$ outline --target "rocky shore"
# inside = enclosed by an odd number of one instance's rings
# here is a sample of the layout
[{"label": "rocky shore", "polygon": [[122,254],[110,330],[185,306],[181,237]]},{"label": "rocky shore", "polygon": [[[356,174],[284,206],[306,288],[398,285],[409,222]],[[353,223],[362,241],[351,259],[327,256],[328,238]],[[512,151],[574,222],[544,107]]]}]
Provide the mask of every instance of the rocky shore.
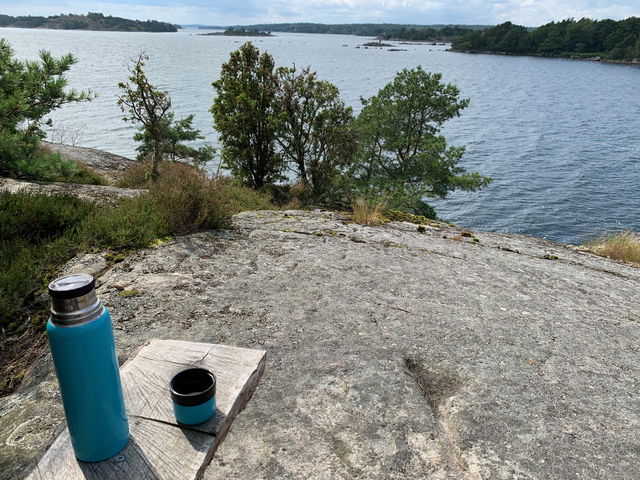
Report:
[{"label": "rocky shore", "polygon": [[43,142],[47,149],[53,152],[57,152],[67,159],[81,163],[91,168],[108,180],[112,182],[118,179],[126,169],[132,166],[137,162],[128,158],[105,151],[89,148],[69,145],[57,143]]},{"label": "rocky shore", "polygon": [[52,194],[65,194],[77,196],[81,199],[97,203],[103,205],[115,205],[121,198],[130,198],[140,194],[143,190],[119,188],[110,186],[106,186],[75,184],[56,182],[30,182],[0,177],[0,191],[8,191],[14,193],[22,191]]},{"label": "rocky shore", "polygon": [[[547,241],[521,236],[471,231],[437,223],[419,228],[413,223],[391,222],[379,227],[359,226],[337,212],[265,211],[237,214],[233,230],[188,235],[138,253],[108,268],[100,254],[76,260],[70,269],[101,273],[98,293],[112,312],[121,361],[149,338],[184,339],[266,349],[269,355],[263,380],[245,411],[239,416],[203,478],[210,479],[493,479],[636,478],[640,467],[640,369],[640,269]],[[0,400],[0,478],[19,478],[64,420],[56,382],[47,353],[33,367],[16,393]]]}]

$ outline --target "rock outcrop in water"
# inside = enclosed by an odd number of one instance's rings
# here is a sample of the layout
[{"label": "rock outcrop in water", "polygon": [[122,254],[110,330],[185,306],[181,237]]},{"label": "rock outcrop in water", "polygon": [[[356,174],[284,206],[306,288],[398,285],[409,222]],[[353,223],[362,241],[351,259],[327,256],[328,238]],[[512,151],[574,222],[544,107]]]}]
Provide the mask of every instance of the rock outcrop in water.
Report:
[{"label": "rock outcrop in water", "polygon": [[[570,478],[634,478],[640,469],[639,400],[640,372],[640,270],[551,242],[521,236],[466,231],[440,223],[418,229],[414,223],[390,223],[380,227],[357,226],[335,212],[248,212],[236,216],[234,230],[193,234],[131,256],[102,273],[98,292],[112,313],[122,360],[151,337],[184,339],[267,349],[267,369],[256,394],[236,422],[204,476],[207,480],[275,478],[387,479]],[[35,365],[18,392],[0,400],[0,478],[19,477],[24,467],[45,444],[64,418],[48,354]]]}]

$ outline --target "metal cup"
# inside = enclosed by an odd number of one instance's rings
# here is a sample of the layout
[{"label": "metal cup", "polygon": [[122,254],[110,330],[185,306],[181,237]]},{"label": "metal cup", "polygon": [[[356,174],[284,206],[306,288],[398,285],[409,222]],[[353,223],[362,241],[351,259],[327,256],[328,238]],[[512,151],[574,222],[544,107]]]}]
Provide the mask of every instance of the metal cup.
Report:
[{"label": "metal cup", "polygon": [[173,408],[176,419],[180,424],[189,425],[194,425],[202,423],[210,419],[214,414],[216,410],[216,378],[214,374],[208,370],[201,368],[191,368],[180,372],[173,377],[170,383],[170,389],[173,402]]}]

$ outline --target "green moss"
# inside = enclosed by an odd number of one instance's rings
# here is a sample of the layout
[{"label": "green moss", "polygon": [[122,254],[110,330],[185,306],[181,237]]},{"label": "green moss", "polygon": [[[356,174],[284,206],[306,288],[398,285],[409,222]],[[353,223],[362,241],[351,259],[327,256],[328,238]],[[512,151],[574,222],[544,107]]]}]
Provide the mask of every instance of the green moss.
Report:
[{"label": "green moss", "polygon": [[172,236],[167,236],[165,237],[159,238],[150,244],[150,247],[157,247],[169,242],[173,240],[175,238]]},{"label": "green moss", "polygon": [[124,253],[118,253],[120,254],[116,254],[113,258],[114,263],[118,263],[122,262],[126,258],[126,254]]},{"label": "green moss", "polygon": [[127,298],[128,297],[135,297],[142,296],[143,292],[133,289],[129,289],[131,290],[123,290],[119,292],[119,296]]},{"label": "green moss", "polygon": [[383,216],[390,221],[407,222],[421,225],[425,225],[438,226],[438,221],[429,218],[421,215],[417,215],[393,209],[386,208],[382,210]]},{"label": "green moss", "polygon": [[65,177],[59,178],[56,180],[71,183],[95,185],[107,185],[109,181],[104,177],[85,165],[76,162],[72,162],[75,164],[75,171]]}]

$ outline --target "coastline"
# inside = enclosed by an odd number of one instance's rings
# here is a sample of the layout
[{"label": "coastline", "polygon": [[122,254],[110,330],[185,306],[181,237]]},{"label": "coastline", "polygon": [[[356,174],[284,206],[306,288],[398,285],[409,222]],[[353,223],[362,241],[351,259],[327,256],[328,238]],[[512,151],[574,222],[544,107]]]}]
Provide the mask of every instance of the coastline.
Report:
[{"label": "coastline", "polygon": [[36,27],[27,27],[11,25],[0,25],[0,29],[12,29],[35,30],[51,30],[74,31],[85,31],[83,32],[92,31],[103,32],[126,33],[177,33],[182,29],[178,29],[174,31],[161,31],[139,30],[129,30],[109,29],[87,28],[62,28],[44,27],[40,26]]},{"label": "coastline", "polygon": [[459,50],[450,48],[445,51],[456,53],[460,53],[476,55],[490,55],[503,56],[528,57],[573,60],[597,63],[603,63],[617,65],[623,65],[636,67],[640,67],[640,59],[635,59],[631,61],[621,61],[604,59],[598,56],[594,57],[582,58],[575,56],[551,55],[546,55],[536,54],[500,52],[484,51],[479,51]]}]

